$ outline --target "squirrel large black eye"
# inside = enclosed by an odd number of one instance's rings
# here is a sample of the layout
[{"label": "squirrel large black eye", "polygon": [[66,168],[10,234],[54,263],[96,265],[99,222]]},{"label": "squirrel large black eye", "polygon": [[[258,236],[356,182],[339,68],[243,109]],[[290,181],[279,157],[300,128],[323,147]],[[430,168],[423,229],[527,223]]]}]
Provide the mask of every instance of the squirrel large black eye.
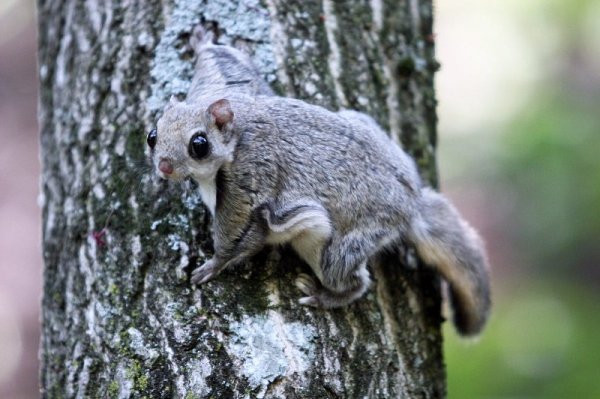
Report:
[{"label": "squirrel large black eye", "polygon": [[209,149],[210,149],[208,141],[204,135],[200,133],[193,135],[190,141],[188,150],[191,157],[197,160],[199,160],[205,157],[209,154]]},{"label": "squirrel large black eye", "polygon": [[154,128],[148,133],[147,138],[147,142],[148,146],[152,149],[155,147],[157,139],[157,132],[156,128]]}]

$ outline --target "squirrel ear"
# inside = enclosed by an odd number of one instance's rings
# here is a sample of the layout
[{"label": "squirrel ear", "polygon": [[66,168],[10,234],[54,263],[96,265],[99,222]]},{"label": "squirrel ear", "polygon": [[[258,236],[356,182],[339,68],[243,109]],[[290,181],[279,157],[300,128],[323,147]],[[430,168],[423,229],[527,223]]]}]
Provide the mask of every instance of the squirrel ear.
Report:
[{"label": "squirrel ear", "polygon": [[234,115],[230,105],[229,101],[225,99],[220,99],[209,106],[207,110],[209,117],[213,118],[214,122],[221,131],[224,126],[232,121]]}]

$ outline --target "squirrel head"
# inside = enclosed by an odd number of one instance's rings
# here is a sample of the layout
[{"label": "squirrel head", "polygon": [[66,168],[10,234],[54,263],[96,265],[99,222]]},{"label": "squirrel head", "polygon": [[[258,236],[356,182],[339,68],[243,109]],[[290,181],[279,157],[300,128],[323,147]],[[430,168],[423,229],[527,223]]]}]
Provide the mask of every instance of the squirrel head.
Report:
[{"label": "squirrel head", "polygon": [[233,152],[236,142],[233,135],[233,113],[229,100],[221,99],[211,103],[206,109],[204,105],[184,103],[172,98],[158,122],[157,127],[148,134],[147,142],[151,150],[152,161],[160,177],[178,180],[182,180],[189,177],[197,181],[204,181],[215,178],[216,174],[223,164],[233,160]]}]

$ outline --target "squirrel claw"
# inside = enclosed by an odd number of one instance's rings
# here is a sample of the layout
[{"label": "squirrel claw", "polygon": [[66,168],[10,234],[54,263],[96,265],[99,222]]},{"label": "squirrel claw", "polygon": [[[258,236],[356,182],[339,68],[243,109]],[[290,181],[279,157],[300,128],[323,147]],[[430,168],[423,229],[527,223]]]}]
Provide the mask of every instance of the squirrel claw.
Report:
[{"label": "squirrel claw", "polygon": [[302,305],[310,306],[315,307],[321,307],[319,300],[314,296],[306,296],[308,297],[303,297],[299,299],[299,303]]},{"label": "squirrel claw", "polygon": [[295,283],[296,287],[301,290],[305,294],[309,296],[299,298],[299,304],[303,305],[315,307],[321,307],[321,303],[316,295],[318,290],[317,285],[313,277],[307,274],[302,273],[296,278]]},{"label": "squirrel claw", "polygon": [[302,273],[296,278],[295,283],[296,287],[301,290],[305,294],[311,296],[315,294],[317,289],[315,282],[313,278],[307,274]]},{"label": "squirrel claw", "polygon": [[193,270],[192,274],[191,281],[194,284],[200,285],[208,281],[217,275],[218,273],[215,262],[214,262],[212,258],[199,267]]}]

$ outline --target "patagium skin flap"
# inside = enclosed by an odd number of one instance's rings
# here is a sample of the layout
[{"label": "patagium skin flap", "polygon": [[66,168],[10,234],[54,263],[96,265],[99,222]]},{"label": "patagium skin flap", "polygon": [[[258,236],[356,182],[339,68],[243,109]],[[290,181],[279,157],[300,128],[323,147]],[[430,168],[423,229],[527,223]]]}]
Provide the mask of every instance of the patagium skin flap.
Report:
[{"label": "patagium skin flap", "polygon": [[198,59],[192,87],[185,102],[171,101],[148,138],[153,164],[162,177],[177,180],[192,178],[197,182],[203,199],[213,216],[215,255],[192,273],[193,284],[203,284],[216,276],[227,267],[243,261],[268,245],[289,244],[311,268],[314,275],[300,274],[295,284],[305,295],[299,299],[301,304],[326,308],[345,306],[361,297],[370,285],[367,261],[385,248],[397,246],[402,241],[412,243],[423,260],[441,274],[449,284],[456,328],[463,335],[475,335],[481,331],[488,317],[490,306],[489,269],[482,241],[446,198],[423,184],[418,175],[414,161],[392,141],[370,116],[351,110],[336,112],[298,100],[274,95],[246,54],[231,47],[214,44],[214,34],[198,27],[191,40]]}]

